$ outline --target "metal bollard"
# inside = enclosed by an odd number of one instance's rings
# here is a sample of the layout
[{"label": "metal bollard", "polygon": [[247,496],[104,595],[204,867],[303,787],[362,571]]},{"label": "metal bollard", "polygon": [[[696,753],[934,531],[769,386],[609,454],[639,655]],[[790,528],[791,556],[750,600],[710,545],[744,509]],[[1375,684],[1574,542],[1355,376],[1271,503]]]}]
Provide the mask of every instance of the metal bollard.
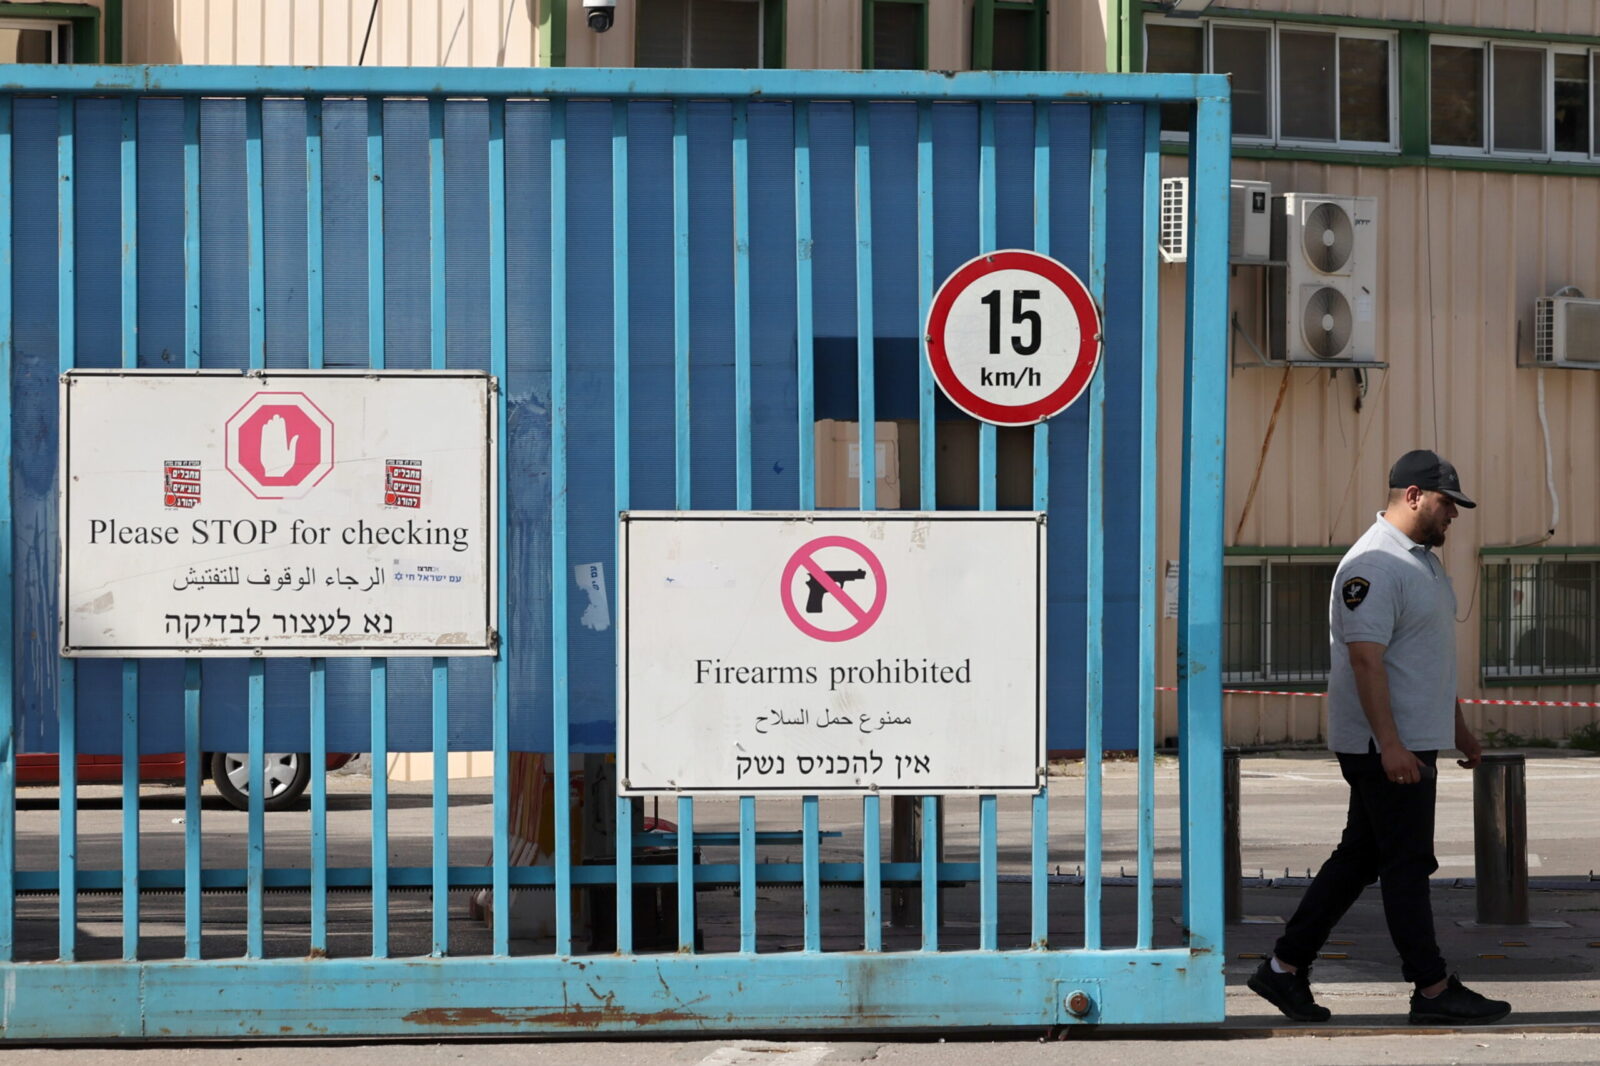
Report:
[{"label": "metal bollard", "polygon": [[1483,924],[1528,924],[1527,836],[1526,819],[1525,760],[1522,754],[1497,753],[1484,755],[1482,763],[1473,771],[1475,846],[1477,923]]},{"label": "metal bollard", "polygon": [[1243,917],[1242,888],[1242,860],[1240,826],[1241,796],[1240,773],[1240,754],[1238,749],[1228,748],[1224,750],[1223,778],[1224,788],[1223,890],[1225,922],[1240,922]]}]

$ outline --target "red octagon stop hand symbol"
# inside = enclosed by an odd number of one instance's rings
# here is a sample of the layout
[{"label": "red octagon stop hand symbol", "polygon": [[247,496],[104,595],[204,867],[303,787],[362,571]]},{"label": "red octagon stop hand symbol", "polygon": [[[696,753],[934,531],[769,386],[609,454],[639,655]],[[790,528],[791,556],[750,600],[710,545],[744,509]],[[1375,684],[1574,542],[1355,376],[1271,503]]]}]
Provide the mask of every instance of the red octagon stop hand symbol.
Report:
[{"label": "red octagon stop hand symbol", "polygon": [[228,419],[225,430],[226,468],[256,499],[301,498],[332,471],[334,456],[334,427],[331,419],[302,392],[258,392]]}]

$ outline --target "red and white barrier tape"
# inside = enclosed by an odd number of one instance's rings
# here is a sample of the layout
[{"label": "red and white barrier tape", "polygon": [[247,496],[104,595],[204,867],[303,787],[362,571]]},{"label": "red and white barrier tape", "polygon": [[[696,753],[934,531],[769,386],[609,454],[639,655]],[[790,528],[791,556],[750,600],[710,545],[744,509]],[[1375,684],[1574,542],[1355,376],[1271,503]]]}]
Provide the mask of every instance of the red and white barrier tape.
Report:
[{"label": "red and white barrier tape", "polygon": [[[1482,699],[1464,698],[1457,701],[1462,704],[1475,705],[1510,706],[1564,707],[1575,708],[1600,708],[1600,702],[1590,701],[1561,701]],[[1235,689],[1224,689],[1225,695],[1278,696],[1294,696],[1320,698],[1326,698],[1327,693],[1314,691],[1247,690]],[[1156,691],[1177,692],[1176,686],[1157,686]]]}]

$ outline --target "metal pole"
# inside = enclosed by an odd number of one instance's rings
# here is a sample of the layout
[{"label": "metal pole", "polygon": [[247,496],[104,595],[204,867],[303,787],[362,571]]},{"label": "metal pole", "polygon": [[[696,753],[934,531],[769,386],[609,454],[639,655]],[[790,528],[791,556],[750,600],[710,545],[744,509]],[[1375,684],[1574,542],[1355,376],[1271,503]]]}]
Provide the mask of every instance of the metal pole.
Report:
[{"label": "metal pole", "polygon": [[1241,796],[1240,773],[1240,754],[1237,748],[1224,749],[1223,781],[1224,788],[1223,894],[1224,898],[1225,921],[1232,923],[1241,921],[1243,917],[1242,890],[1242,861],[1240,827]]},{"label": "metal pole", "polygon": [[[919,860],[919,834],[921,818],[921,799],[913,796],[894,796],[891,807],[891,862],[914,862]],[[912,884],[895,884],[890,891],[890,925],[898,928],[913,927],[920,919],[920,889]]]},{"label": "metal pole", "polygon": [[1528,923],[1525,758],[1520,754],[1497,753],[1484,755],[1482,763],[1475,769],[1473,782],[1475,841],[1477,922],[1481,924],[1519,925]]}]

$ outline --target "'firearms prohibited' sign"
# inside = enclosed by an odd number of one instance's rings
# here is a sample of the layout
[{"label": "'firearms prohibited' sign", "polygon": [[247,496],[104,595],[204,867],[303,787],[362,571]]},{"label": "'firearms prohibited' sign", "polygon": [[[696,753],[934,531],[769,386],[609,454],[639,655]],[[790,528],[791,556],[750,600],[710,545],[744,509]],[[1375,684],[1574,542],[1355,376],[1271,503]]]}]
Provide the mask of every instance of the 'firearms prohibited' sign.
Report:
[{"label": "'firearms prohibited' sign", "polygon": [[1085,391],[1097,368],[1102,350],[1100,314],[1089,291],[1074,273],[1054,259],[1026,250],[1001,250],[978,256],[957,269],[941,286],[930,306],[925,332],[930,369],[944,393],[958,408],[983,421],[1006,426],[1032,425],[1060,413]]},{"label": "'firearms prohibited' sign", "polygon": [[632,512],[622,515],[619,641],[619,784],[623,793],[912,793],[1036,791],[1044,779],[1044,516],[1036,513],[868,513]]}]

